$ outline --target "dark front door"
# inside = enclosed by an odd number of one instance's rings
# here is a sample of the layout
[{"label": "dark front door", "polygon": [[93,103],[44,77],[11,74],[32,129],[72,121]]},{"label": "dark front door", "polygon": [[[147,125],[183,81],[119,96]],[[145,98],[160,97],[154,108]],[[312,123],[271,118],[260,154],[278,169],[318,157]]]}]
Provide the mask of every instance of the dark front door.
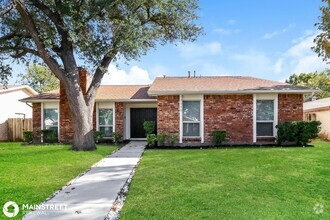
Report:
[{"label": "dark front door", "polygon": [[[143,126],[144,121],[155,121],[156,124],[157,120],[157,109],[155,108],[131,108],[130,111],[131,138],[145,138],[145,132]],[[155,128],[155,134],[156,132],[157,128],[156,130]]]}]

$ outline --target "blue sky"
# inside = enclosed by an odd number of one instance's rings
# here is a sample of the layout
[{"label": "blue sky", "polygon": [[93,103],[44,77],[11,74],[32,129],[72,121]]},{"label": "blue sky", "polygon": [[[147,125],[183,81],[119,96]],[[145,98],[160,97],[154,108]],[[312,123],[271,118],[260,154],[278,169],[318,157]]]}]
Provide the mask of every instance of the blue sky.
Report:
[{"label": "blue sky", "polygon": [[[317,31],[314,25],[318,20],[320,13],[319,8],[322,3],[322,0],[275,0],[271,1],[251,0],[222,1],[218,0],[200,0],[200,18],[198,22],[204,27],[205,35],[201,36],[196,42],[176,45],[157,46],[156,50],[152,50],[138,61],[132,61],[127,65],[123,61],[109,67],[110,74],[104,77],[103,84],[148,84],[157,76],[186,76],[188,70],[192,71],[196,70],[198,76],[217,75],[245,75],[280,81],[284,81],[290,75],[294,73],[307,72],[326,69],[327,65],[310,49]],[[16,72],[23,72],[23,67],[17,67]]]}]

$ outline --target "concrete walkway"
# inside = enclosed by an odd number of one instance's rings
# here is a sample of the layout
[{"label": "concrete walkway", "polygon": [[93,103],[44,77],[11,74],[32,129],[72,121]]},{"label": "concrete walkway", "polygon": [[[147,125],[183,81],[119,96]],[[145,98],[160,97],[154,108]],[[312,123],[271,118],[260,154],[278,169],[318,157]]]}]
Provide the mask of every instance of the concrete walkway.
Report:
[{"label": "concrete walkway", "polygon": [[[48,210],[44,211],[40,210],[34,211],[27,214],[24,219],[28,220],[55,219],[73,220],[76,219],[82,220],[86,219],[91,220],[100,220],[105,218],[122,187],[123,187],[130,174],[139,161],[147,142],[135,141],[126,145],[116,152],[103,159],[93,166],[88,172],[74,180],[71,184],[66,187],[52,198],[43,204],[56,210]],[[61,206],[67,206],[61,210]]]}]

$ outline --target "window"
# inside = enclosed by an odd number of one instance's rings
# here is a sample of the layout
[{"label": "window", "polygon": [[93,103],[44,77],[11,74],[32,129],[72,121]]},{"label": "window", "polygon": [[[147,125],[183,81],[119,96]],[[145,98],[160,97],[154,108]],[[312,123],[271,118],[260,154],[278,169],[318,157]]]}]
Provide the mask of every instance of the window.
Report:
[{"label": "window", "polygon": [[182,117],[183,123],[183,136],[188,137],[196,137],[200,136],[200,101],[183,101],[182,111],[183,111]]},{"label": "window", "polygon": [[57,131],[58,129],[58,109],[44,109],[43,122],[43,128],[46,130],[53,130]]},{"label": "window", "polygon": [[99,109],[99,116],[98,114],[99,120],[99,131],[101,131],[103,133],[104,137],[112,137],[113,129],[113,109]]},{"label": "window", "polygon": [[257,136],[262,137],[273,137],[274,135],[274,100],[257,100],[256,107],[256,111],[257,119],[256,118],[257,125],[256,123],[257,131]]}]

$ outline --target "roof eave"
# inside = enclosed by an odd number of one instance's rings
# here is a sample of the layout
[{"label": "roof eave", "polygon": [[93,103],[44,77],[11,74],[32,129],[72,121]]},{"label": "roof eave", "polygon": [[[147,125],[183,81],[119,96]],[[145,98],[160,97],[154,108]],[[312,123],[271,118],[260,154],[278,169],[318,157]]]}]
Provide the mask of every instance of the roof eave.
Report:
[{"label": "roof eave", "polygon": [[279,93],[283,94],[284,93],[303,94],[311,93],[315,92],[319,92],[320,90],[313,89],[303,90],[217,90],[211,91],[213,90],[189,91],[171,91],[151,90],[149,88],[148,95],[152,96],[163,95],[180,95],[199,94],[253,94],[272,93]]},{"label": "roof eave", "polygon": [[[96,99],[95,102],[157,102],[157,99]],[[32,103],[49,102],[59,102],[59,99],[42,99],[26,100],[23,99],[19,100],[19,101],[27,103]]]},{"label": "roof eave", "polygon": [[158,100],[156,99],[96,99],[95,102],[155,102]]},{"label": "roof eave", "polygon": [[15,87],[2,90],[0,90],[0,94],[2,93],[6,93],[19,90],[24,89],[28,91],[32,96],[38,95],[39,93],[34,90],[34,89],[27,85],[21,85],[23,86],[19,86]]}]

